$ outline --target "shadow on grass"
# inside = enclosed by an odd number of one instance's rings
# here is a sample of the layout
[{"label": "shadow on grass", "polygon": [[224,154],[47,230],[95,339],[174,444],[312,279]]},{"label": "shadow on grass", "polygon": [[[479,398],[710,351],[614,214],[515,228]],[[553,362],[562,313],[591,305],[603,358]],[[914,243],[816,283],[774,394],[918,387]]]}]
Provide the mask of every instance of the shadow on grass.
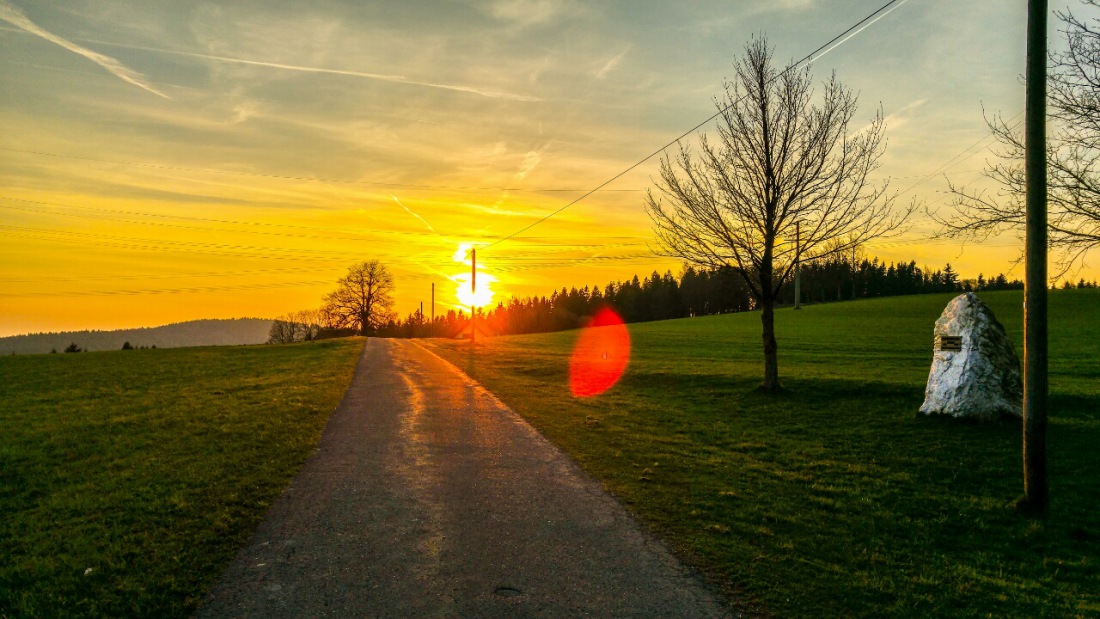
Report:
[{"label": "shadow on grass", "polygon": [[1049,445],[1052,505],[1048,520],[1032,521],[1011,508],[1022,489],[1021,426],[1018,419],[974,423],[916,414],[925,394],[922,376],[871,373],[843,365],[814,365],[808,370],[790,369],[780,393],[759,392],[759,366],[732,360],[676,363],[656,358],[636,362],[617,385],[598,399],[569,398],[562,357],[516,350],[477,359],[478,377],[708,573],[762,602],[777,616],[1074,616],[1100,609],[1094,583],[1100,576],[1100,516],[1095,497],[1100,496],[1100,395],[1054,393],[1050,401]]}]

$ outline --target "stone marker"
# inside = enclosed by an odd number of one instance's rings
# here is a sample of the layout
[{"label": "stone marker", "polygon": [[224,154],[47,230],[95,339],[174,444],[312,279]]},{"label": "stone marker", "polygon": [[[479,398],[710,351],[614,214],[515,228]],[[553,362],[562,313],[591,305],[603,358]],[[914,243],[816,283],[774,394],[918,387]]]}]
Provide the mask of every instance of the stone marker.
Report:
[{"label": "stone marker", "polygon": [[1022,416],[1022,382],[1019,358],[1003,327],[976,294],[968,292],[952,299],[934,326],[935,345],[934,356],[920,413],[928,415],[942,414],[960,418],[993,419],[1003,415]]}]

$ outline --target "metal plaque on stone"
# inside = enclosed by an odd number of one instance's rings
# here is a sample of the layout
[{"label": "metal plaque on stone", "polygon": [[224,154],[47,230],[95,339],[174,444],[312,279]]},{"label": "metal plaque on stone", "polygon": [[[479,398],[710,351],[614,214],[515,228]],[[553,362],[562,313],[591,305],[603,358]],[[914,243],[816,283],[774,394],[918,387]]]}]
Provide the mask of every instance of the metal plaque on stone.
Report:
[{"label": "metal plaque on stone", "polygon": [[955,336],[943,335],[936,338],[936,350],[947,352],[960,352],[962,349],[962,336]]}]

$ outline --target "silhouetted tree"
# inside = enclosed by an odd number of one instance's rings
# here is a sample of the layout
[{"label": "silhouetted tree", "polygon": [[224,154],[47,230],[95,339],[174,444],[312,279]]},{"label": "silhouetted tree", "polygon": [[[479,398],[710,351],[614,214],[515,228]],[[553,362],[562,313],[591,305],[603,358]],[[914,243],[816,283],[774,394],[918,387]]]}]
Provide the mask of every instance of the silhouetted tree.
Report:
[{"label": "silhouetted tree", "polygon": [[78,353],[84,351],[74,342],[69,345],[62,351],[65,353]]},{"label": "silhouetted tree", "polygon": [[131,350],[134,348],[130,343],[129,341],[125,341],[121,349],[122,350]]},{"label": "silhouetted tree", "polygon": [[[647,207],[664,253],[707,268],[732,267],[741,275],[762,312],[765,390],[779,390],[778,353],[774,327],[774,307],[796,261],[817,259],[846,251],[897,229],[913,209],[895,214],[886,184],[876,185],[868,180],[884,150],[884,122],[880,112],[858,132],[849,127],[857,106],[857,97],[833,77],[824,83],[820,104],[815,104],[810,69],[779,71],[772,63],[773,51],[762,38],[748,44],[744,57],[735,63],[736,81],[725,84],[725,97],[715,102],[719,110],[717,146],[703,136],[698,155],[682,145],[674,162],[666,157],[661,163],[657,195],[647,194]],[[800,223],[800,244],[794,241]]]},{"label": "silhouetted tree", "polygon": [[269,335],[268,344],[283,344],[295,342],[295,325],[284,316],[281,316],[273,320]]},{"label": "silhouetted tree", "polygon": [[302,310],[277,317],[272,323],[269,333],[268,344],[278,344],[309,341],[317,339],[321,335],[323,318],[321,310]]},{"label": "silhouetted tree", "polygon": [[[1100,17],[1085,21],[1066,11],[1057,14],[1065,26],[1066,50],[1051,54],[1052,68],[1049,75],[1049,113],[1054,120],[1047,141],[1047,180],[1048,242],[1062,268],[1056,278],[1084,260],[1089,251],[1100,247]],[[995,192],[963,186],[948,185],[954,197],[953,211],[947,216],[933,215],[940,224],[940,235],[981,241],[1007,230],[1022,232],[1026,223],[1025,195],[1024,142],[1022,127],[1011,125],[999,114],[987,119],[987,126],[999,145],[1000,160],[990,164],[983,173],[999,188]],[[1081,0],[1086,7],[1100,8],[1099,0]]]},{"label": "silhouetted tree", "polygon": [[323,311],[332,325],[337,328],[356,328],[362,336],[372,333],[391,320],[392,296],[395,286],[393,276],[383,264],[375,259],[351,267],[347,275],[339,280],[337,289],[325,297]]},{"label": "silhouetted tree", "polygon": [[957,275],[949,263],[947,263],[943,272],[943,285],[950,291],[956,290],[959,280]]}]

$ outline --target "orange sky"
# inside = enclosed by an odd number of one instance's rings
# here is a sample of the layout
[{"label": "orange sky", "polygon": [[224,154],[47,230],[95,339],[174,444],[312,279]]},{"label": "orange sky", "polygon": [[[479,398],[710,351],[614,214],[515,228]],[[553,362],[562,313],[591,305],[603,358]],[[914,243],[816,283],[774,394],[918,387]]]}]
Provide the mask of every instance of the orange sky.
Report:
[{"label": "orange sky", "polygon": [[[428,306],[433,281],[440,313],[459,304],[451,278],[469,269],[453,257],[461,243],[489,244],[528,225],[616,174],[710,115],[731,61],[752,35],[766,31],[780,58],[800,57],[882,4],[856,1],[770,0],[639,10],[627,2],[592,5],[566,0],[521,0],[451,3],[329,3],[322,8],[245,1],[226,7],[178,2],[125,3],[108,0],[49,3],[0,0],[0,178],[0,336],[39,331],[147,326],[200,318],[269,317],[317,305],[351,263],[378,258],[395,272],[400,315]],[[888,146],[879,177],[933,209],[944,206],[945,175],[961,185],[976,182],[990,153],[981,107],[1011,116],[1022,109],[1023,8],[1007,0],[976,3],[912,0],[831,52],[813,67],[819,79],[831,71],[861,94],[860,118],[869,118],[879,104],[887,116]],[[478,261],[499,300],[597,284],[681,267],[650,250],[653,238],[642,200],[657,170],[652,160],[581,203],[507,242],[479,252]],[[1018,242],[1009,233],[978,246],[928,239],[934,226],[921,214],[904,236],[868,246],[867,255],[942,268],[948,261],[965,277],[1003,272],[1019,277]],[[1077,276],[1100,277],[1094,268]]]}]

